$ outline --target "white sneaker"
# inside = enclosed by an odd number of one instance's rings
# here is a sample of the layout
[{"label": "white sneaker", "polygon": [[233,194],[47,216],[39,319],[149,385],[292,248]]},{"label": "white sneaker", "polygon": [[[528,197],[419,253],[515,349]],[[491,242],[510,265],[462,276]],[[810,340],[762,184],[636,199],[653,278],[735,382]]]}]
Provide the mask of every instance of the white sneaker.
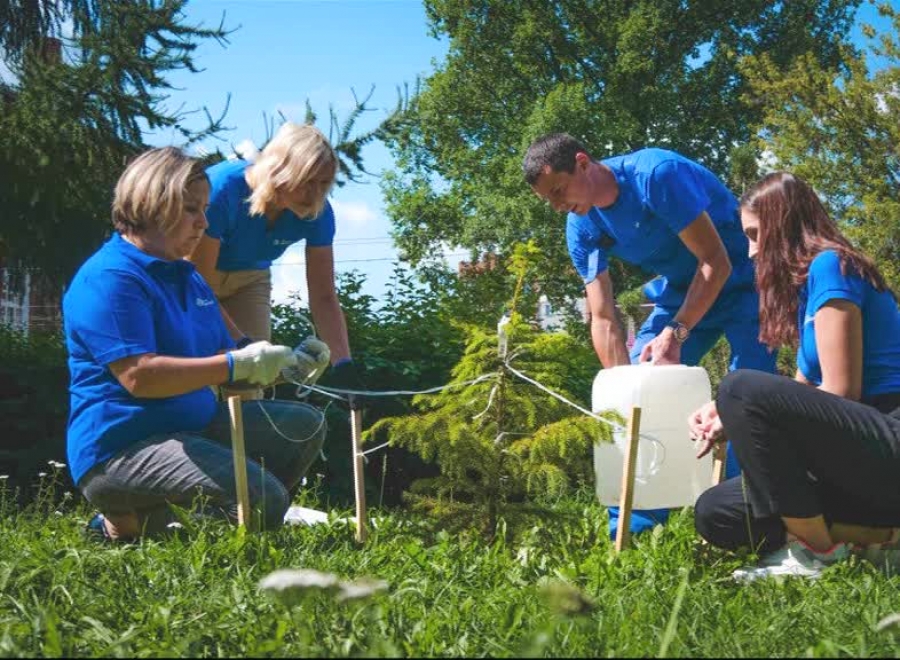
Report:
[{"label": "white sneaker", "polygon": [[893,529],[889,541],[881,543],[872,544],[865,546],[855,545],[851,547],[851,552],[861,558],[866,560],[882,571],[889,571],[893,573],[900,571],[900,529]]},{"label": "white sneaker", "polygon": [[815,579],[819,577],[825,568],[850,557],[850,550],[848,546],[842,543],[836,544],[826,552],[817,552],[799,540],[792,540],[780,549],[763,558],[756,567],[747,567],[737,570],[732,575],[736,581],[748,582],[763,578],[783,576],[794,576]]}]

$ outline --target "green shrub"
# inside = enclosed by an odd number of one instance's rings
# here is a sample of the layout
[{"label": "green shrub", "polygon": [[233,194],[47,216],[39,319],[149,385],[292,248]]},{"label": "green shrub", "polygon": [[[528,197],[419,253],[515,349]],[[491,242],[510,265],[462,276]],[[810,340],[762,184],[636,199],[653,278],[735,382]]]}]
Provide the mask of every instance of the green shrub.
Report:
[{"label": "green shrub", "polygon": [[48,461],[66,462],[65,437],[69,406],[68,387],[69,381],[64,343],[60,333],[46,334],[32,333],[27,335],[0,324],[0,428],[4,429],[0,437],[0,474],[8,474],[20,489],[20,494],[27,499],[30,490],[27,486],[36,474],[46,470]]}]

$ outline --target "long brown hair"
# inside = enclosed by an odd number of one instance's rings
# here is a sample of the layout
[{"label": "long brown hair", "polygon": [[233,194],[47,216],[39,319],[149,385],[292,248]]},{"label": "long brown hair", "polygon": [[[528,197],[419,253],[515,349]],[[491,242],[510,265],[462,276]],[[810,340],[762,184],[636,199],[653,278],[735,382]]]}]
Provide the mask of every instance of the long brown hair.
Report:
[{"label": "long brown hair", "polygon": [[756,275],[760,298],[760,341],[773,348],[783,345],[797,346],[798,341],[798,319],[799,291],[807,280],[810,263],[824,250],[833,250],[838,254],[842,273],[853,272],[867,281],[878,291],[887,290],[886,282],[873,262],[852,245],[829,216],[812,187],[800,178],[786,172],[774,172],[763,178],[742,196],[740,206],[759,217],[758,248],[756,260]]}]

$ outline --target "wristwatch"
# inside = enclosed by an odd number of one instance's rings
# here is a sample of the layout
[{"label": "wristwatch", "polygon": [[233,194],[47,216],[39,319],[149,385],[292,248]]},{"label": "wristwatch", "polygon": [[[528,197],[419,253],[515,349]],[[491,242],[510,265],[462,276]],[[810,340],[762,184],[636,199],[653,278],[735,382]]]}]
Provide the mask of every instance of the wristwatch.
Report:
[{"label": "wristwatch", "polygon": [[675,339],[679,344],[683,344],[688,338],[690,334],[690,330],[682,322],[674,321],[669,322],[666,327],[672,328]]}]

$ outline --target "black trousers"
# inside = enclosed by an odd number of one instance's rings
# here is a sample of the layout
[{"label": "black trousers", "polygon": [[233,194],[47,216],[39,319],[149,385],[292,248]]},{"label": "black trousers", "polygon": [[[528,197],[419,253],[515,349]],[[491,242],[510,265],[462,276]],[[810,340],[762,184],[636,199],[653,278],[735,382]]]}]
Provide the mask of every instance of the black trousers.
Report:
[{"label": "black trousers", "polygon": [[695,523],[698,533],[713,545],[731,550],[749,546],[764,554],[785,545],[785,530],[781,517],[808,518],[823,515],[827,521],[876,527],[900,527],[900,394],[885,395],[864,403],[851,401],[797,382],[789,378],[751,370],[737,370],[722,381],[717,398],[717,409],[742,469],[742,474],[704,492],[695,504]]}]

